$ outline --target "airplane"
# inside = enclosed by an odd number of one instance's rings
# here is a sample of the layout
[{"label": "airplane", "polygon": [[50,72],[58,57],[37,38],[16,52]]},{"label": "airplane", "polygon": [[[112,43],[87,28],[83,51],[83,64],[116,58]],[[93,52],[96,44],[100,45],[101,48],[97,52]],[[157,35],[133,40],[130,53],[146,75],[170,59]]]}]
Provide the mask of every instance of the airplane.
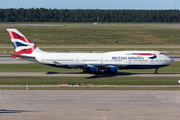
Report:
[{"label": "airplane", "polygon": [[12,52],[11,56],[14,58],[18,57],[18,58],[29,61],[46,65],[63,68],[83,69],[83,72],[87,73],[96,74],[102,73],[103,74],[117,74],[119,69],[155,69],[155,74],[157,74],[159,68],[167,66],[173,63],[174,61],[173,59],[163,54],[162,52],[158,51],[116,51],[100,53],[57,53],[47,52],[43,51],[39,48],[21,33],[16,29],[7,29],[15,50],[15,52]]}]

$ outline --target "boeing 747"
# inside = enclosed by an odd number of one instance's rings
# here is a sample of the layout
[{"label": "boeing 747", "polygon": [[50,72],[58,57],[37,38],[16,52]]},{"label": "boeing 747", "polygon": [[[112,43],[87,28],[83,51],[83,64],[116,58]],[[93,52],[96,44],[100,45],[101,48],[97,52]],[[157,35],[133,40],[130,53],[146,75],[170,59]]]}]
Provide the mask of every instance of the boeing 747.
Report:
[{"label": "boeing 747", "polygon": [[118,73],[118,70],[123,69],[155,69],[155,74],[159,68],[167,66],[173,63],[174,61],[173,59],[163,54],[162,52],[158,51],[117,51],[101,53],[57,53],[47,52],[43,51],[40,49],[33,43],[21,33],[16,29],[7,29],[15,50],[15,52],[12,52],[12,57],[15,58],[17,57],[21,59],[30,61],[56,67],[65,68],[78,68],[83,69],[83,72],[95,74],[98,73],[103,73],[113,74]]}]

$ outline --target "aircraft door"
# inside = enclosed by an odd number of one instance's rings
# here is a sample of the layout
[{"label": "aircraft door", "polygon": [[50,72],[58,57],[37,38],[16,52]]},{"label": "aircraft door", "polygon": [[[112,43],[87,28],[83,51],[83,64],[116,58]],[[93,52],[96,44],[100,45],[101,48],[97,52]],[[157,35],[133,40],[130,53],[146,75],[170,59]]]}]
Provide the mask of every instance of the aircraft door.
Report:
[{"label": "aircraft door", "polygon": [[150,64],[154,64],[154,61],[153,60],[149,61],[152,63]]},{"label": "aircraft door", "polygon": [[46,58],[43,58],[41,59],[42,63],[47,63]]},{"label": "aircraft door", "polygon": [[131,58],[129,61],[128,59],[128,63],[131,64],[132,62]]},{"label": "aircraft door", "polygon": [[100,58],[100,62],[101,64],[105,61],[104,60],[103,58]]},{"label": "aircraft door", "polygon": [[42,58],[42,59],[43,64],[46,60],[45,58]]},{"label": "aircraft door", "polygon": [[76,63],[79,63],[79,58],[76,58]]}]

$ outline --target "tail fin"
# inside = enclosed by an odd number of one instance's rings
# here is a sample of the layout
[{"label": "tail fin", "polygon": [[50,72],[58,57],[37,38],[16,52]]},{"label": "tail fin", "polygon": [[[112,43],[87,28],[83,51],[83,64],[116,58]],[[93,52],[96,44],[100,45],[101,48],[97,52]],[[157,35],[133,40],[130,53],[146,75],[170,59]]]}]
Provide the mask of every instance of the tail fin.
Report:
[{"label": "tail fin", "polygon": [[38,47],[27,38],[21,33],[16,29],[7,29],[8,32],[14,47],[15,51],[15,52],[12,53],[12,57],[14,58],[18,56],[24,55],[28,55],[32,54],[35,50],[37,51],[41,51]]}]

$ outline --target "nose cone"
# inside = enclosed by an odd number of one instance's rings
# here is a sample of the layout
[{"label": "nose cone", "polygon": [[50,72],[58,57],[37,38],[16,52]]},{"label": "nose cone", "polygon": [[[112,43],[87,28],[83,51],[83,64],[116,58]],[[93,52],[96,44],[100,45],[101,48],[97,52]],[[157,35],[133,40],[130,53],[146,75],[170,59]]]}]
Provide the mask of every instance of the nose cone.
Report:
[{"label": "nose cone", "polygon": [[169,57],[168,62],[169,60],[169,64],[175,63],[174,62],[174,60],[173,59]]}]

